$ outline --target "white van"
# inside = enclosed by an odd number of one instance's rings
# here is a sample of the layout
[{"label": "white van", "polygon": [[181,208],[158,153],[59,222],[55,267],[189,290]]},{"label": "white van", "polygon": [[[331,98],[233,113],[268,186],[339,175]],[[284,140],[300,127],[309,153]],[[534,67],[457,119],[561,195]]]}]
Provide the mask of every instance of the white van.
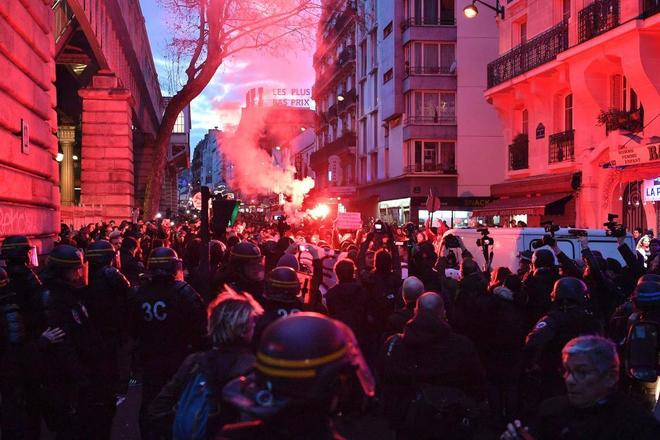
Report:
[{"label": "white van", "polygon": [[[514,273],[518,267],[518,256],[520,252],[528,250],[533,251],[532,243],[536,240],[540,240],[546,233],[544,228],[489,228],[489,236],[494,239],[492,269],[502,266],[510,268]],[[590,250],[600,251],[605,258],[613,258],[620,262],[622,266],[627,265],[618,250],[618,244],[616,238],[606,236],[605,230],[595,229],[587,229]],[[477,229],[470,228],[468,229],[451,229],[443,235],[452,234],[461,238],[465,246],[472,254],[482,269],[485,267],[485,259],[481,248],[475,242],[483,236]],[[568,233],[569,228],[560,228],[554,235],[560,249],[569,257],[576,260],[581,260],[581,249],[577,236]],[[634,252],[633,236],[627,233],[626,242]],[[542,247],[550,249],[546,246]]]}]

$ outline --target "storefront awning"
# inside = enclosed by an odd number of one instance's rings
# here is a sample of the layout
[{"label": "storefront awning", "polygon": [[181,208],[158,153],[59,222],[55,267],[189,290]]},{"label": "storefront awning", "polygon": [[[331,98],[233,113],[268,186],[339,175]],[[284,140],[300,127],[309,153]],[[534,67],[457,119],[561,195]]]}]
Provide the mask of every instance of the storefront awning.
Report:
[{"label": "storefront awning", "polygon": [[564,204],[572,197],[572,193],[556,193],[532,197],[515,197],[499,199],[492,202],[483,207],[474,210],[472,215],[479,216],[508,215],[520,215],[524,214],[531,215],[546,215],[546,210],[551,205],[555,206]]}]

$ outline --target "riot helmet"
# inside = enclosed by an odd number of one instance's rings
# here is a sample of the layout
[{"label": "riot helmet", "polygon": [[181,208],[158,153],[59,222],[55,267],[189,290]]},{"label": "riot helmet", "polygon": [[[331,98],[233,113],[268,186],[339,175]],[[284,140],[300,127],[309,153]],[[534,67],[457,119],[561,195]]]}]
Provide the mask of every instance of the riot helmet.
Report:
[{"label": "riot helmet", "polygon": [[83,255],[80,250],[70,245],[63,244],[55,247],[48,256],[46,260],[46,267],[48,274],[45,278],[56,278],[76,288],[87,286],[87,275],[86,266],[83,261]]},{"label": "riot helmet", "polygon": [[266,279],[266,283],[264,292],[264,296],[269,300],[281,302],[294,302],[299,299],[301,286],[298,276],[295,270],[289,267],[281,266],[270,271]]},{"label": "riot helmet", "polygon": [[561,305],[585,305],[589,299],[589,293],[586,284],[580,279],[573,277],[564,277],[555,282],[551,296],[552,302]]},{"label": "riot helmet", "polygon": [[115,248],[113,246],[108,240],[99,240],[90,245],[85,255],[86,260],[93,266],[103,266],[110,265],[116,254]]},{"label": "riot helmet", "polygon": [[28,260],[28,254],[32,247],[28,237],[21,235],[15,235],[11,236],[7,236],[3,242],[0,251],[0,257],[7,260],[14,261],[19,260],[27,264]]},{"label": "riot helmet", "polygon": [[147,274],[153,278],[175,278],[180,271],[182,271],[182,260],[179,259],[176,251],[168,247],[159,247],[152,250],[147,261]]}]

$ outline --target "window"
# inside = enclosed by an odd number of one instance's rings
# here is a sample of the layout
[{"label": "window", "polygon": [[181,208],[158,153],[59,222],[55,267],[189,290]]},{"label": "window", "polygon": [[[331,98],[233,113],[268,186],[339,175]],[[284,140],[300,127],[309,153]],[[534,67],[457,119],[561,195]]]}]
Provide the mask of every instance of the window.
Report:
[{"label": "window", "polygon": [[185,133],[185,131],[184,112],[181,112],[177,117],[173,129],[173,133]]},{"label": "window", "polygon": [[528,113],[527,109],[522,110],[521,120],[522,118],[521,125],[521,131],[524,135],[529,133],[529,128]]},{"label": "window", "polygon": [[384,153],[384,163],[383,167],[384,171],[384,176],[385,178],[389,178],[389,148],[385,148]]},{"label": "window", "polygon": [[367,180],[367,157],[365,156],[360,158],[360,178],[362,183],[365,183]]},{"label": "window", "polygon": [[426,123],[453,122],[455,119],[455,92],[435,92],[420,91],[405,95],[406,111],[408,115],[409,122],[416,123]]},{"label": "window", "polygon": [[393,69],[389,69],[383,76],[383,83],[386,83],[390,81],[393,77]]},{"label": "window", "polygon": [[372,116],[373,139],[373,149],[376,150],[378,149],[378,139],[379,135],[378,118],[378,112],[375,112]]},{"label": "window", "polygon": [[375,107],[378,105],[378,79],[377,72],[374,72],[373,79],[373,87],[372,106]]},{"label": "window", "polygon": [[454,0],[405,0],[405,14],[411,24],[416,25],[436,25],[440,24],[447,25],[454,25]]},{"label": "window", "polygon": [[361,77],[362,77],[366,76],[367,72],[367,45],[366,41],[363,41],[360,45],[360,59],[361,67],[360,65],[361,71],[360,69]]},{"label": "window", "polygon": [[623,84],[623,79],[621,75],[614,75],[611,77],[610,92],[610,108],[621,110],[623,110],[622,98]]},{"label": "window", "polygon": [[384,39],[392,33],[392,22],[389,23],[389,24],[384,27],[383,32],[383,39]]},{"label": "window", "polygon": [[427,74],[450,73],[455,60],[455,44],[443,44],[416,42],[406,46],[404,53],[407,69],[409,74]]},{"label": "window", "polygon": [[571,6],[570,4],[570,0],[562,0],[562,16],[565,21],[569,19],[570,17],[571,12],[570,10]]},{"label": "window", "polygon": [[528,22],[524,21],[520,23],[519,28],[519,38],[520,44],[523,44],[527,42],[527,23]]},{"label": "window", "polygon": [[375,31],[370,33],[370,65],[371,69],[376,68],[378,60],[377,57],[377,35]]},{"label": "window", "polygon": [[455,143],[451,142],[441,142],[440,163],[443,171],[456,171],[455,152]]},{"label": "window", "polygon": [[570,94],[565,97],[564,104],[564,131],[568,131],[573,129],[573,103],[572,94]]},{"label": "window", "polygon": [[367,149],[367,136],[366,119],[364,119],[360,121],[361,146],[361,150],[363,154],[365,154]]},{"label": "window", "polygon": [[360,110],[360,115],[364,115],[366,113],[367,105],[365,91],[365,83],[363,80],[360,84],[359,104]]},{"label": "window", "polygon": [[371,169],[371,173],[370,180],[375,182],[378,178],[378,154],[379,153],[375,152],[370,155]]}]

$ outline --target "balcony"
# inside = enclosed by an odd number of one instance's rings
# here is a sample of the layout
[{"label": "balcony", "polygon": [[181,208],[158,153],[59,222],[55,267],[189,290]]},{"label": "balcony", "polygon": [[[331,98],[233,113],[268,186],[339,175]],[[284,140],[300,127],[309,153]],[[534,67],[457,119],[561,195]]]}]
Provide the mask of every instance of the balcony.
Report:
[{"label": "balcony", "polygon": [[348,131],[338,138],[322,147],[310,155],[310,163],[317,164],[326,161],[330,156],[337,155],[339,156],[349,154],[355,154],[354,149],[356,145],[356,134],[352,131]]},{"label": "balcony", "polygon": [[345,47],[343,51],[340,54],[337,61],[337,66],[340,67],[352,61],[354,62],[355,60],[355,47],[354,45],[350,45]]},{"label": "balcony", "polygon": [[509,157],[509,162],[508,167],[509,171],[522,170],[528,168],[528,152],[529,154],[528,142],[529,141],[525,140],[524,144],[520,143],[516,143],[509,145],[508,149]]},{"label": "balcony", "polygon": [[404,167],[404,174],[422,173],[445,174],[449,175],[453,175],[457,174],[455,167],[455,165],[435,164],[428,164],[416,163]]},{"label": "balcony", "polygon": [[349,91],[343,94],[343,101],[339,101],[337,105],[338,109],[338,113],[340,114],[344,112],[357,102],[356,90],[354,88]]},{"label": "balcony", "polygon": [[578,38],[580,44],[610,30],[619,25],[619,0],[598,0],[579,11]]},{"label": "balcony", "polygon": [[550,135],[549,140],[549,164],[575,160],[574,159],[574,130],[569,130],[563,132]]},{"label": "balcony", "polygon": [[438,124],[442,123],[447,124],[455,123],[456,119],[455,114],[451,113],[445,113],[432,116],[414,116],[416,115],[407,116],[404,121],[404,125],[423,125]]},{"label": "balcony", "polygon": [[524,73],[555,59],[556,55],[568,48],[568,29],[567,22],[564,21],[542,33],[529,41],[514,48],[494,61],[488,64],[487,70],[488,82],[488,87],[490,88]]},{"label": "balcony", "polygon": [[646,18],[651,16],[659,12],[660,12],[660,1],[656,0],[644,0],[643,3],[643,12],[642,17]]},{"label": "balcony", "polygon": [[440,17],[431,17],[427,18],[417,17],[410,17],[403,20],[400,27],[404,30],[410,27],[417,26],[454,26],[456,23],[453,11],[451,12],[447,12]]},{"label": "balcony", "polygon": [[642,131],[644,126],[644,112],[643,108],[631,111],[627,111],[612,109],[606,112],[601,112],[598,118],[599,125],[605,125],[606,131],[606,135],[613,131],[620,130],[624,130],[635,133]]},{"label": "balcony", "polygon": [[453,73],[451,71],[451,66],[405,66],[405,76],[414,75],[440,75]]}]

